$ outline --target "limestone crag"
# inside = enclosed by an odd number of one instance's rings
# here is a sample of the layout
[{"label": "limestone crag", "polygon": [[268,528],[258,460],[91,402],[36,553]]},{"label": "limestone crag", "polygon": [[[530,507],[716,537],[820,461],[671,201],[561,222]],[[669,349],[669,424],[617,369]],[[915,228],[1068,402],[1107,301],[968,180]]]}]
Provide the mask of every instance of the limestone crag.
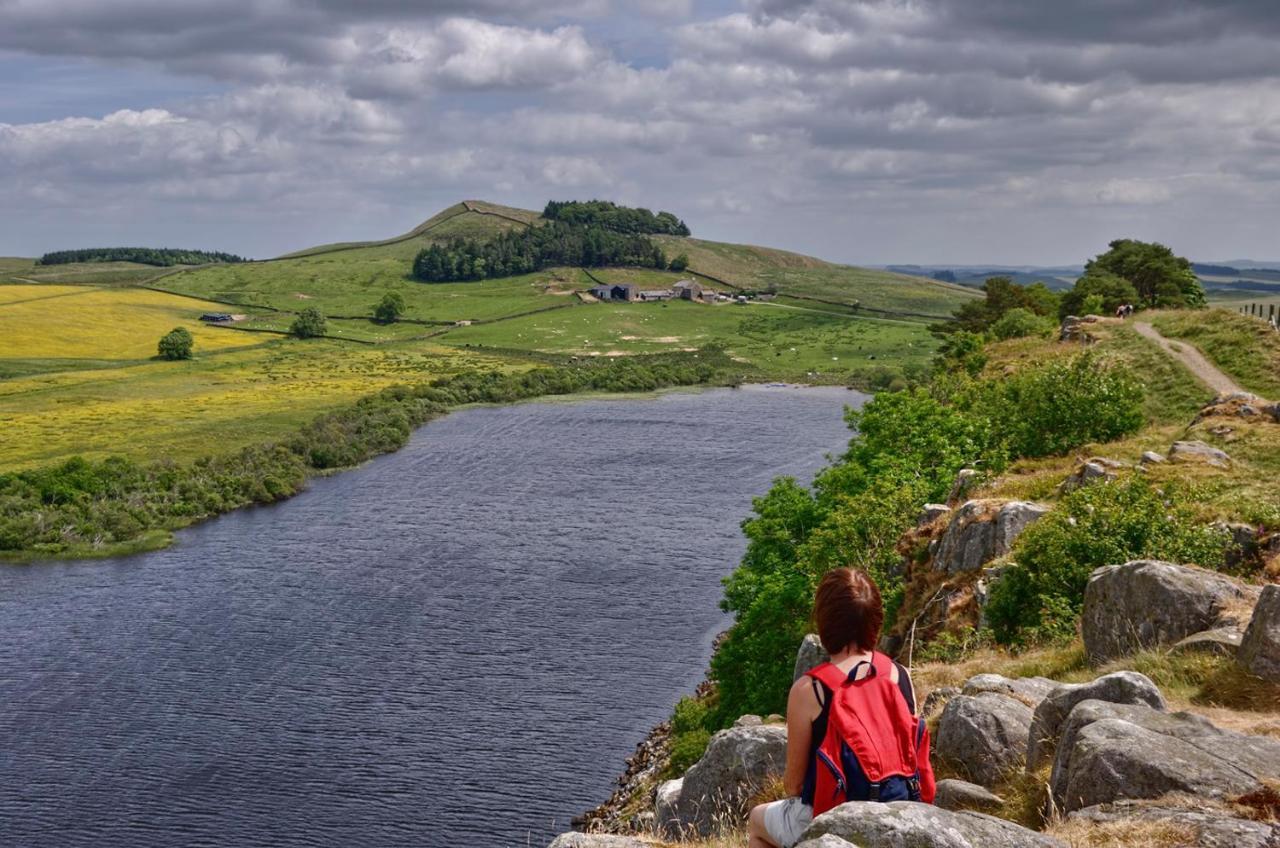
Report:
[{"label": "limestone crag", "polygon": [[1249,625],[1243,636],[1237,656],[1241,664],[1251,673],[1271,683],[1280,683],[1280,585],[1273,584],[1264,588],[1256,605]]},{"label": "limestone crag", "polygon": [[1048,512],[1049,507],[1022,501],[993,501],[971,500],[956,510],[940,540],[933,558],[933,569],[951,574],[978,570],[991,561],[1007,554],[1018,536],[1025,528]]},{"label": "limestone crag", "polygon": [[817,817],[803,835],[800,845],[812,848],[845,848],[841,843],[830,841],[833,837],[860,848],[996,848],[1066,848],[1065,843],[1005,820],[974,812],[953,812],[929,805],[910,802],[875,803],[851,801]]},{"label": "limestone crag", "polygon": [[1082,635],[1090,662],[1098,664],[1147,648],[1175,643],[1193,634],[1230,623],[1227,613],[1235,606],[1248,605],[1251,591],[1238,582],[1219,573],[1198,568],[1151,560],[1136,560],[1121,565],[1105,566],[1094,571],[1086,586],[1081,622]]},{"label": "limestone crag", "polygon": [[1053,687],[1036,706],[1030,728],[1027,745],[1026,769],[1030,772],[1049,762],[1062,731],[1062,725],[1077,704],[1087,700],[1124,704],[1138,704],[1162,711],[1166,709],[1165,699],[1153,682],[1144,675],[1131,671],[1120,671],[1100,677],[1086,684],[1059,684]]},{"label": "limestone crag", "polygon": [[785,726],[751,723],[715,733],[702,758],[689,769],[682,779],[660,785],[656,825],[659,834],[669,838],[712,835],[726,825],[733,826],[742,821],[747,801],[772,778],[780,777],[785,766],[786,730]]}]

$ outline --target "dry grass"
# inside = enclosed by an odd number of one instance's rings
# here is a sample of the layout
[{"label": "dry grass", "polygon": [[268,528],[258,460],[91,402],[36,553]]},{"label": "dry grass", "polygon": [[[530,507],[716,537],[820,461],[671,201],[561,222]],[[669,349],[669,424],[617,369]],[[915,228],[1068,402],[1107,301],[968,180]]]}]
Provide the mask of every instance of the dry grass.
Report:
[{"label": "dry grass", "polygon": [[1073,848],[1188,848],[1196,844],[1197,831],[1193,828],[1168,822],[1152,821],[1131,821],[1096,823],[1076,819],[1067,821],[1049,828],[1047,833],[1065,842]]}]

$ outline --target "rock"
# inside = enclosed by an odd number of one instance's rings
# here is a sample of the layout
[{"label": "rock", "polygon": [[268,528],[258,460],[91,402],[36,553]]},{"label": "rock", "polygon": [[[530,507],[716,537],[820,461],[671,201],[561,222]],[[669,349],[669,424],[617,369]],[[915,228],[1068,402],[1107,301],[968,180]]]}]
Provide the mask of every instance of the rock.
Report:
[{"label": "rock", "polygon": [[1192,441],[1180,441],[1173,444],[1168,456],[1169,461],[1207,464],[1214,467],[1229,468],[1231,464],[1231,458],[1223,451],[1198,440]]},{"label": "rock", "polygon": [[1273,848],[1280,843],[1280,825],[1227,816],[1220,810],[1150,804],[1139,801],[1120,801],[1110,804],[1093,806],[1070,813],[1068,821],[1084,821],[1101,824],[1117,822],[1142,822],[1167,823],[1190,831],[1195,845],[1201,848]]},{"label": "rock", "polygon": [[981,692],[975,695],[961,695],[952,699],[944,709],[939,723],[935,748],[937,755],[951,764],[978,784],[990,787],[1010,772],[1024,765],[1027,741],[1033,713],[1030,707],[1010,696],[993,692]]},{"label": "rock", "polygon": [[1212,527],[1228,536],[1229,540],[1224,559],[1224,568],[1234,571],[1239,570],[1249,562],[1256,561],[1261,551],[1257,528],[1249,524],[1225,522],[1215,522]]},{"label": "rock", "polygon": [[679,801],[683,786],[683,778],[660,782],[655,792],[655,802],[654,806],[655,820],[654,824],[655,832],[664,833],[676,833],[681,828],[679,813]]},{"label": "rock", "polygon": [[672,838],[712,835],[724,822],[740,822],[746,813],[745,804],[772,777],[780,776],[785,766],[786,726],[760,725],[734,726],[713,735],[703,757],[688,769],[677,789],[671,782],[660,786],[656,806],[656,825],[661,835]]},{"label": "rock", "polygon": [[1230,657],[1236,656],[1243,639],[1243,631],[1237,627],[1228,626],[1199,632],[1185,638],[1174,644],[1170,651],[1181,653],[1207,653]]},{"label": "rock", "polygon": [[763,725],[764,721],[760,716],[747,714],[741,717],[734,722],[733,727],[735,728],[758,727]]},{"label": "rock", "polygon": [[654,844],[632,836],[609,835],[605,834],[587,834],[574,832],[559,835],[550,843],[549,848],[654,848]]},{"label": "rock", "polygon": [[1082,635],[1089,660],[1096,665],[1147,647],[1172,644],[1192,634],[1218,626],[1229,605],[1247,597],[1241,584],[1220,574],[1202,569],[1149,560],[1138,560],[1121,565],[1101,567],[1093,572],[1086,587],[1081,622]]},{"label": "rock", "polygon": [[1004,803],[1004,799],[979,785],[956,779],[944,779],[937,782],[934,804],[942,809],[954,811],[967,810],[990,811],[998,808]]},{"label": "rock", "polygon": [[797,844],[794,848],[858,848],[851,843],[833,834],[825,834],[817,838],[808,840]]},{"label": "rock", "polygon": [[979,479],[978,471],[972,469],[962,469],[958,472],[948,497],[948,504],[957,503],[976,485]]},{"label": "rock", "polygon": [[951,507],[944,504],[940,504],[926,503],[923,508],[920,516],[917,522],[917,527],[923,527],[944,516],[951,512]]},{"label": "rock", "polygon": [[1083,462],[1059,487],[1059,491],[1065,494],[1096,482],[1113,480],[1118,476],[1119,471],[1129,467],[1126,463],[1106,458],[1096,457]]},{"label": "rock", "polygon": [[1004,503],[974,500],[966,503],[956,511],[940,541],[933,560],[933,570],[951,573],[975,571],[991,561],[1008,553],[1019,534],[1028,526],[1048,511],[1048,507],[1026,502],[1014,501]]},{"label": "rock", "polygon": [[1043,677],[1021,678],[1012,679],[996,674],[980,674],[971,678],[964,683],[962,694],[972,696],[985,692],[990,692],[1011,696],[1034,709],[1051,691],[1060,686],[1059,682]]},{"label": "rock", "polygon": [[1147,451],[1142,454],[1141,459],[1141,464],[1161,464],[1167,461],[1165,456],[1159,453],[1152,451]]},{"label": "rock", "polygon": [[1004,820],[975,812],[951,812],[932,805],[903,801],[887,803],[859,802],[846,803],[817,817],[803,835],[802,845],[816,844],[826,848],[844,848],[837,843],[824,843],[815,841],[826,836],[833,836],[858,846],[881,848],[1067,848],[1061,841]]},{"label": "rock", "polygon": [[1271,683],[1280,683],[1280,585],[1272,584],[1263,589],[1241,643],[1237,656],[1241,665],[1251,673]]},{"label": "rock", "polygon": [[808,634],[804,638],[798,651],[794,667],[793,682],[815,667],[829,661],[829,655],[823,647],[819,638],[816,634]]},{"label": "rock", "polygon": [[919,713],[922,718],[931,718],[936,711],[940,710],[953,698],[961,694],[961,690],[953,686],[944,686],[930,691],[926,697],[920,709]]},{"label": "rock", "polygon": [[1154,799],[1175,791],[1219,800],[1259,789],[1263,781],[1280,777],[1280,740],[1220,730],[1204,718],[1187,713],[1168,714],[1145,706],[1083,701],[1072,710],[1065,723],[1050,780],[1050,789],[1057,808],[1068,811],[1124,799]]},{"label": "rock", "polygon": [[1120,671],[1100,677],[1086,684],[1058,684],[1036,705],[1029,732],[1026,767],[1029,774],[1051,760],[1067,717],[1079,702],[1090,700],[1121,704],[1138,704],[1161,711],[1166,710],[1166,702],[1157,686],[1144,675],[1131,671]]}]

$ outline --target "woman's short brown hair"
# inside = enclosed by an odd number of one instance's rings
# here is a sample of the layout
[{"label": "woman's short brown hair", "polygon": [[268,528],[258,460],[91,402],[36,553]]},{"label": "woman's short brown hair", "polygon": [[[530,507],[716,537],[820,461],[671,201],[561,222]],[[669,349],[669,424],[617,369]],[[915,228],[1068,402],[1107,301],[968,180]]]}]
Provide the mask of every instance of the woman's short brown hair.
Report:
[{"label": "woman's short brown hair", "polygon": [[838,568],[826,573],[817,588],[814,607],[814,619],[822,645],[831,654],[837,653],[852,645],[863,651],[872,650],[878,641],[884,617],[881,595],[874,581],[862,571],[850,568]]}]

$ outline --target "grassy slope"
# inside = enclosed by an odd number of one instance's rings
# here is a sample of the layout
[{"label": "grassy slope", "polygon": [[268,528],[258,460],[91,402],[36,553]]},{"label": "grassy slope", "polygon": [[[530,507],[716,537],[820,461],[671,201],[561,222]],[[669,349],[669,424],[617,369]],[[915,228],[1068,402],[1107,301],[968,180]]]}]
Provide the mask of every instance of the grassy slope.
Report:
[{"label": "grassy slope", "polygon": [[[784,292],[830,299],[835,305],[783,296],[771,305],[586,304],[575,295],[592,284],[580,269],[555,269],[520,277],[472,283],[427,285],[410,278],[411,260],[425,244],[458,236],[484,237],[500,230],[537,224],[538,213],[470,201],[445,210],[403,236],[378,242],[323,246],[272,261],[172,269],[117,263],[38,267],[30,259],[0,259],[0,312],[10,311],[7,348],[0,340],[0,414],[7,436],[0,448],[0,470],[43,464],[80,451],[97,457],[112,452],[183,458],[272,438],[319,412],[335,408],[388,384],[417,381],[474,364],[528,367],[515,350],[594,355],[640,353],[721,344],[758,377],[836,382],[865,380],[873,370],[927,363],[936,345],[922,321],[883,320],[853,314],[843,303],[944,315],[973,292],[926,280],[839,266],[784,251],[687,239],[668,239],[668,253],[687,252],[697,269],[751,289],[778,284]],[[197,361],[177,364],[150,361],[158,336],[180,323],[197,333]],[[282,337],[295,312],[316,305],[328,316],[331,340],[300,342]],[[400,292],[407,304],[406,322],[384,327],[364,318],[387,291]],[[238,304],[251,318],[236,329],[204,327],[194,320],[200,311],[229,309],[220,303]],[[661,285],[686,275],[636,269],[594,271],[603,279]],[[147,283],[183,297],[128,288]],[[60,283],[87,281],[107,288],[69,288]]]},{"label": "grassy slope", "polygon": [[1194,345],[1240,385],[1267,398],[1280,399],[1280,336],[1263,321],[1226,309],[1203,313],[1156,313],[1152,324],[1166,337],[1184,340]]}]

